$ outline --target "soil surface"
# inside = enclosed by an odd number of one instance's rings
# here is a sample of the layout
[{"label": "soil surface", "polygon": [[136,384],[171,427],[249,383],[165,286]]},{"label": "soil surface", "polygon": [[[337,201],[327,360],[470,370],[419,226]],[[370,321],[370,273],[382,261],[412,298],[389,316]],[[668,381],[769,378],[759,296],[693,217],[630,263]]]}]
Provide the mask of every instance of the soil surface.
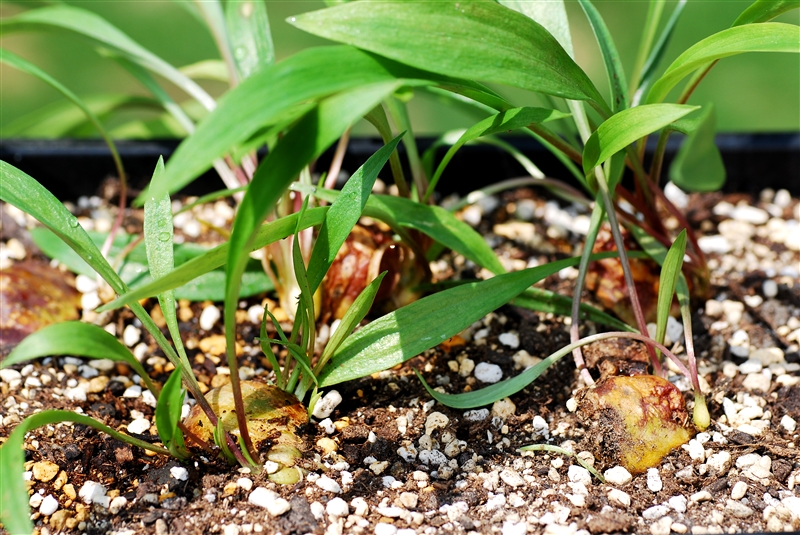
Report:
[{"label": "soil surface", "polygon": [[[81,425],[57,424],[36,430],[26,437],[26,473],[34,524],[40,534],[306,534],[480,534],[717,533],[800,530],[800,352],[800,203],[785,192],[765,191],[759,200],[742,195],[670,195],[681,205],[709,254],[712,286],[708,301],[695,303],[694,336],[700,372],[713,424],[648,471],[633,475],[617,468],[607,454],[613,444],[596,444],[586,423],[568,409],[582,384],[571,358],[562,359],[526,389],[489,407],[456,411],[433,401],[413,373],[417,368],[431,385],[451,394],[474,390],[511,376],[569,343],[569,326],[563,317],[506,305],[447,342],[397,368],[338,387],[342,400],[326,418],[314,418],[298,432],[306,443],[305,465],[312,467],[296,485],[279,485],[201,453],[185,464],[135,448]],[[156,442],[153,401],[126,366],[63,355],[0,371],[0,437],[6,437],[20,420],[37,411],[56,408],[80,411],[116,428]],[[526,189],[486,199],[459,214],[484,234],[510,270],[578,254],[589,214]],[[180,302],[179,315],[189,357],[205,390],[229,382],[217,304]],[[128,310],[101,317],[90,309],[107,295],[79,276],[85,320],[98,322],[126,343],[159,383],[165,381],[172,367]],[[261,310],[276,303],[261,296],[243,300],[238,314],[241,376],[248,379],[270,380],[269,364],[256,341]],[[25,215],[2,205],[2,269],[27,262],[48,263],[29,239]],[[197,208],[175,223],[178,239],[216,240],[208,228],[228,226],[233,209],[221,202]],[[82,199],[74,209],[84,227],[102,228],[116,211],[102,198]],[[440,278],[484,275],[462,257],[448,255],[431,266]],[[603,484],[569,455],[519,450],[529,444],[553,444],[572,451],[607,477]],[[569,268],[543,282],[543,286],[570,295],[578,271]],[[669,379],[692,401],[691,384],[672,370]],[[131,211],[125,230],[141,231],[141,215]],[[605,329],[588,321],[581,328],[585,335]],[[685,357],[678,332],[671,348]],[[160,310],[152,299],[146,305],[158,321]]]}]

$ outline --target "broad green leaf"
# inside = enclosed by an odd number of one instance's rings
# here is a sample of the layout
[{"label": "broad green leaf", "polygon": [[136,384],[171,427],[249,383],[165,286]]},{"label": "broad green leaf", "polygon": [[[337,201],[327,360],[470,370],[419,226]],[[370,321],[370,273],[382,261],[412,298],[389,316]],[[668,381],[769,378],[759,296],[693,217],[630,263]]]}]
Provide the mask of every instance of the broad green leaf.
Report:
[{"label": "broad green leaf", "polygon": [[[494,273],[502,273],[506,271],[482,236],[464,222],[457,219],[452,213],[440,207],[427,205],[404,198],[384,195],[371,195],[368,199],[364,214],[388,223],[394,222],[403,227],[420,231],[447,247],[463,255],[477,264],[488,269]],[[322,199],[331,202],[337,198],[339,192],[294,184],[293,189],[300,191],[307,191]]]},{"label": "broad green leaf", "polygon": [[761,23],[771,20],[780,15],[791,10],[800,8],[800,0],[756,0],[753,4],[740,14],[740,15],[732,25],[733,27],[751,23]]},{"label": "broad green leaf", "polygon": [[66,355],[99,359],[106,359],[127,364],[140,376],[154,396],[158,397],[159,389],[154,386],[145,370],[128,349],[113,336],[98,326],[78,321],[70,321],[47,326],[31,334],[21,341],[0,364],[0,369],[40,357]]},{"label": "broad green leaf", "polygon": [[519,12],[533,20],[545,28],[551,35],[555,37],[570,57],[574,58],[574,53],[569,23],[565,6],[563,0],[549,0],[546,2],[533,2],[525,0],[498,0],[498,3]]},{"label": "broad green leaf", "polygon": [[169,455],[168,451],[115,430],[87,416],[64,410],[47,410],[29,416],[16,426],[0,449],[0,471],[3,475],[3,483],[0,487],[0,518],[7,533],[15,535],[33,533],[33,526],[30,520],[27,487],[23,479],[25,455],[24,442],[25,434],[37,428],[63,422],[72,422],[91,427],[107,434],[118,440],[158,453]]},{"label": "broad green leaf", "polygon": [[725,167],[718,149],[715,144],[716,124],[715,110],[713,104],[709,103],[702,112],[699,118],[695,119],[693,125],[688,129],[687,136],[671,164],[669,172],[670,179],[678,186],[688,191],[715,191],[722,187],[726,176]]},{"label": "broad green leaf", "polygon": [[524,128],[532,124],[568,117],[570,115],[554,110],[532,107],[523,107],[506,110],[486,118],[466,130],[448,150],[436,170],[424,198],[428,199],[433,192],[445,168],[457,151],[465,144],[477,138],[501,132]]},{"label": "broad green leaf", "polygon": [[246,79],[263,67],[273,64],[275,60],[275,55],[266,6],[263,0],[229,0],[225,7],[225,17],[235,62],[241,79]]},{"label": "broad green leaf", "polygon": [[782,23],[759,23],[738,26],[724,30],[698,42],[683,53],[670,65],[662,76],[654,84],[647,97],[646,103],[657,103],[663,101],[669,92],[679,81],[692,72],[715,60],[746,52],[800,52],[800,26]]},{"label": "broad green leaf", "polygon": [[[362,377],[390,368],[412,358],[458,333],[490,312],[501,306],[538,281],[564,268],[576,265],[580,259],[569,258],[516,272],[499,275],[485,281],[466,284],[428,296],[373,321],[346,339],[335,352],[329,364],[319,377],[320,386],[325,387]],[[595,259],[613,257],[617,253],[593,255]]]},{"label": "broad green leaf", "polygon": [[[40,108],[3,125],[3,137],[12,138],[23,137],[27,138],[52,139],[63,137],[76,137],[73,132],[86,125],[88,120],[85,113],[70,102],[58,101]],[[156,110],[160,108],[159,103],[150,98],[136,96],[113,94],[100,94],[83,96],[83,103],[102,121],[116,110],[131,108],[137,109]]]},{"label": "broad green leaf", "polygon": [[593,168],[603,163],[612,156],[637,140],[661,128],[686,115],[699,107],[694,106],[671,104],[655,104],[653,105],[644,105],[622,111],[614,115],[602,123],[586,142],[583,153],[583,170],[588,177]]},{"label": "broad green leaf", "polygon": [[474,84],[414,69],[351,47],[335,46],[305,50],[279,63],[263,68],[221,98],[217,109],[200,124],[195,132],[180,145],[168,163],[162,180],[151,187],[152,194],[157,196],[176,191],[209,168],[213,160],[222,156],[234,146],[245,141],[262,128],[278,121],[284,113],[303,103],[316,100],[338,92],[377,83],[403,79],[412,84],[425,83],[446,85],[454,90],[469,92],[476,98],[486,94],[493,102],[497,99],[492,93]]},{"label": "broad green leaf", "polygon": [[93,124],[103,138],[111,153],[121,179],[124,179],[124,169],[115,144],[102,124],[100,120],[82,100],[69,89],[33,64],[14,54],[4,49],[0,49],[0,62],[4,63],[29,74],[35,76],[57,90],[79,108]]},{"label": "broad green leaf", "polygon": [[[220,301],[224,299],[224,287],[225,273],[221,263],[215,267],[190,278],[183,278],[183,283],[174,288],[176,299],[187,299],[191,301]],[[66,243],[48,228],[38,227],[30,231],[33,242],[48,256],[57,260],[73,272],[91,277],[97,276],[95,270],[88,264]],[[127,285],[137,290],[154,283],[150,274],[144,244],[139,244],[122,259],[117,269],[120,279]],[[243,278],[240,297],[247,297],[273,290],[273,284],[263,270],[260,261],[253,259],[248,264]],[[204,246],[192,243],[184,243],[175,245],[175,264],[181,267],[187,262],[203,255],[212,250]],[[117,257],[125,247],[132,243],[136,237],[118,232],[109,252],[111,258]],[[91,231],[87,234],[98,249],[105,241],[107,234]],[[157,291],[144,297],[155,296]]]},{"label": "broad green leaf", "polygon": [[143,47],[117,28],[98,15],[87,10],[69,5],[57,5],[26,11],[12,17],[0,20],[0,28],[4,33],[31,29],[38,30],[53,30],[58,29],[70,31],[88,39],[94,44],[109,48],[172,82],[201,103],[209,110],[214,109],[216,103],[199,85],[162,59]]},{"label": "broad green leaf", "polygon": [[613,39],[602,17],[590,0],[578,0],[583,9],[592,28],[603,58],[612,98],[612,111],[617,112],[627,108],[630,102],[625,74]]},{"label": "broad green leaf", "polygon": [[[181,265],[167,275],[135,289],[98,308],[99,312],[114,309],[183,285],[224,265],[228,255],[229,244],[226,242],[197,257],[192,259]],[[268,244],[284,239],[293,234],[298,216],[293,214],[262,226],[259,230],[248,253],[261,248]],[[303,217],[301,228],[307,228],[321,224],[329,207],[310,208]],[[224,288],[224,275],[220,287]],[[218,300],[224,300],[224,296]]]},{"label": "broad green leaf", "polygon": [[[392,81],[362,86],[357,89],[340,93],[324,100],[299,121],[274,148],[258,168],[240,205],[234,222],[229,244],[226,274],[226,294],[224,316],[229,359],[234,358],[233,348],[235,341],[235,315],[241,280],[257,230],[294,178],[312,159],[316,158],[340,137],[343,132],[402,84],[398,81]],[[256,79],[257,75],[247,80]]]},{"label": "broad green leaf", "polygon": [[158,432],[162,442],[169,450],[174,457],[185,458],[189,455],[184,446],[185,442],[182,431],[177,427],[180,421],[185,392],[182,387],[181,374],[175,370],[170,376],[164,385],[161,395],[156,406],[155,415]]},{"label": "broad green leaf", "polygon": [[588,100],[601,109],[606,108],[602,98],[587,76],[570,57],[554,37],[538,23],[523,15],[493,2],[468,2],[441,1],[431,2],[354,2],[293,17],[288,21],[299,28],[319,36],[359,47],[416,67],[456,77],[503,84],[577,100]]},{"label": "broad green leaf", "polygon": [[308,267],[308,275],[311,293],[316,291],[350,232],[359,219],[367,202],[378,174],[398,144],[404,134],[400,134],[376,152],[350,177],[337,198],[332,204],[316,239]]},{"label": "broad green leaf", "polygon": [[681,274],[686,245],[687,235],[685,228],[677,237],[670,248],[661,267],[657,305],[657,312],[656,333],[655,340],[662,345],[664,342],[668,319],[674,296],[676,287]]}]

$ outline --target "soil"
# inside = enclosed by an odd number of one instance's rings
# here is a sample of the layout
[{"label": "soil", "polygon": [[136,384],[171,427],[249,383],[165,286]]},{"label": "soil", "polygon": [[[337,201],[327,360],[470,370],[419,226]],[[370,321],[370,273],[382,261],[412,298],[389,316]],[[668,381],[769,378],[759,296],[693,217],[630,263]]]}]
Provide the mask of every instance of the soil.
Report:
[{"label": "soil", "polygon": [[[400,535],[445,533],[480,534],[717,533],[800,530],[800,461],[797,423],[800,419],[800,248],[795,244],[800,204],[783,193],[764,192],[759,200],[743,195],[690,195],[684,210],[700,236],[713,237],[707,246],[729,251],[710,253],[712,296],[695,306],[694,336],[712,420],[711,427],[643,473],[620,477],[605,452],[612,444],[595,444],[588,431],[591,425],[566,408],[582,384],[571,359],[565,358],[522,391],[489,407],[471,411],[455,410],[434,402],[413,374],[417,368],[430,384],[452,394],[482,388],[485,369],[508,377],[569,343],[569,328],[562,317],[506,305],[458,336],[397,368],[337,387],[342,399],[325,422],[315,418],[298,432],[307,445],[303,457],[316,468],[295,485],[278,485],[201,453],[185,464],[135,448],[81,425],[57,424],[29,433],[25,446],[34,525],[39,533],[192,534],[306,533]],[[78,410],[123,431],[133,420],[153,421],[154,408],[137,392],[128,367],[60,356],[17,366],[0,377],[0,437],[6,437],[22,417],[47,408]],[[575,254],[581,237],[547,215],[555,211],[578,219],[586,216],[529,190],[518,190],[465,210],[461,215],[487,236],[509,269]],[[180,303],[183,337],[200,383],[211,389],[228,381],[218,345],[222,322],[202,330],[199,316],[214,303]],[[172,368],[130,313],[124,310],[105,318],[84,310],[84,318],[99,321],[131,346],[156,381],[164,382]],[[276,304],[263,296],[242,300],[238,335],[242,350],[240,366],[256,379],[269,380],[269,365],[255,340],[259,328],[247,318],[250,307]],[[4,270],[18,262],[47,262],[25,234],[26,222],[12,208],[3,205]],[[555,444],[577,453],[607,477],[606,484],[587,474],[572,457],[546,452],[521,452],[529,444]],[[433,264],[434,273],[451,276],[474,276],[477,270],[463,259],[453,255]],[[101,198],[80,203],[76,210],[85,226],[100,212],[115,212]],[[568,269],[544,282],[544,286],[570,296],[576,271]],[[93,482],[104,488],[90,504],[77,494]],[[59,502],[56,512],[45,516],[38,505],[50,495]],[[689,402],[693,396],[687,382],[671,372],[671,378]],[[126,221],[128,232],[140,231],[141,214],[132,212]],[[137,436],[157,441],[153,427]],[[603,328],[588,322],[583,327],[587,334]],[[175,234],[191,239],[186,226]],[[210,220],[195,209],[198,221]]]}]

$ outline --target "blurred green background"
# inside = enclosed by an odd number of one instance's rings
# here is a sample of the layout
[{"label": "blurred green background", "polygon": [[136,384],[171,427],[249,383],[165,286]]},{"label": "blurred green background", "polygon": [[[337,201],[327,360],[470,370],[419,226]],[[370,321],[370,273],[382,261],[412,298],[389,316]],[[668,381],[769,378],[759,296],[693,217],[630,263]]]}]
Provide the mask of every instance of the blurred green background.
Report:
[{"label": "blurred green background", "polygon": [[[718,112],[718,130],[722,132],[767,132],[800,130],[800,58],[794,54],[746,54],[722,60],[700,85],[690,102],[700,104],[714,101]],[[96,12],[144,46],[177,67],[218,56],[212,39],[204,27],[174,1],[88,0],[66,2]],[[123,69],[98,55],[93,48],[74,35],[37,32],[3,35],[1,43],[3,47],[38,65],[82,97],[98,94],[124,93],[146,95],[144,88]],[[689,0],[666,55],[662,70],[685,49],[702,38],[728,27],[751,2],[734,0]],[[63,100],[61,95],[33,77],[3,65],[0,69],[0,131],[26,115]],[[627,73],[634,61],[648,2],[634,0],[594,0],[614,37]],[[284,22],[288,16],[325,7],[321,1],[267,1],[278,61],[306,47],[327,44],[324,40],[303,33]],[[578,62],[587,72],[601,91],[608,92],[603,66],[593,35],[577,2],[568,1],[568,8]],[[422,96],[412,100],[412,120],[418,135],[471,125],[474,119]],[[4,2],[0,3],[0,16],[7,17],[26,9],[43,6],[43,2]],[[533,102],[530,95],[504,88],[496,88],[519,105]],[[777,21],[800,24],[800,13],[796,10],[779,17]],[[222,83],[203,84],[215,96],[226,89]],[[170,86],[171,95],[180,101],[187,97]],[[662,22],[662,26],[675,4],[669,1]],[[368,126],[362,125],[357,133],[373,134]]]}]

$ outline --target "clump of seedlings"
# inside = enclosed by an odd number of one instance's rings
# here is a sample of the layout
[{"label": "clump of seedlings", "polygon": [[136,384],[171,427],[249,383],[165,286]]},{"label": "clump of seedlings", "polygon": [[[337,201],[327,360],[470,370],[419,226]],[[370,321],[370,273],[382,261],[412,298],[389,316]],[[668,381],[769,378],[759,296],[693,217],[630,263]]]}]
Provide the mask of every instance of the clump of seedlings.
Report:
[{"label": "clump of seedlings", "polygon": [[[718,59],[749,51],[797,52],[800,47],[798,26],[766,22],[797,4],[757,1],[728,28],[688,48],[657,78],[656,70],[685,2],[679,2],[659,38],[654,38],[664,3],[653,1],[630,84],[603,20],[589,0],[580,0],[603,53],[612,100],[608,103],[574,60],[564,3],[474,2],[351,2],[291,19],[298,28],[344,44],[307,50],[275,64],[265,5],[259,2],[197,3],[218,42],[231,88],[217,103],[190,78],[88,11],[66,5],[30,10],[2,21],[2,30],[63,29],[82,35],[131,71],[188,136],[165,167],[160,162],[147,190],[137,201],[145,210],[144,246],[151,280],[132,289],[105,258],[116,238],[110,233],[102,252],[74,216],[33,178],[0,161],[0,198],[38,219],[97,273],[118,297],[97,310],[101,312],[128,305],[176,369],[162,386],[152,379],[124,346],[98,326],[77,322],[52,325],[26,338],[0,366],[63,353],[129,363],[156,399],[156,422],[161,445],[141,441],[73,411],[43,411],[21,422],[0,449],[2,519],[9,532],[31,532],[22,477],[24,435],[38,426],[69,421],[91,426],[131,444],[186,461],[202,450],[258,473],[268,461],[281,467],[268,476],[280,482],[296,482],[308,466],[302,458],[304,444],[295,431],[308,419],[325,388],[396,366],[454,336],[506,302],[571,315],[571,343],[517,376],[473,392],[447,395],[425,386],[436,400],[458,409],[485,405],[520,391],[558,360],[572,353],[585,387],[575,397],[582,416],[597,423],[599,435],[620,445],[612,460],[638,473],[711,423],[697,373],[691,333],[690,289],[701,295],[708,282],[704,258],[684,219],[659,188],[666,138],[674,131],[688,135],[669,176],[680,187],[699,190],[717,189],[725,176],[713,140],[713,108],[685,104],[696,86]],[[459,146],[478,140],[505,146],[494,134],[515,129],[537,138],[563,161],[586,193],[549,178],[517,153],[533,177],[521,183],[546,186],[559,196],[592,206],[592,218],[582,255],[508,274],[483,238],[451,212],[432,204],[439,179]],[[185,284],[219,271],[230,383],[203,396],[183,346],[175,313],[175,294]],[[176,265],[170,196],[211,166],[218,170],[238,205],[226,243]],[[240,380],[236,350],[236,312],[252,252],[267,247],[264,263],[281,294],[282,305],[295,319],[287,334],[269,310],[264,313],[259,341],[275,375],[272,384]],[[419,156],[405,104],[418,90],[478,109],[485,117],[473,127],[440,140],[451,148],[434,170],[435,152]],[[338,140],[340,153],[352,124],[363,117],[373,124],[386,143],[351,177],[340,193],[328,188],[339,174],[336,160],[321,183],[313,185],[309,165]],[[429,277],[427,262],[448,248],[495,275],[487,280],[457,281],[452,287],[424,297],[415,285]],[[618,276],[609,293],[627,305],[607,304],[635,328],[580,302],[592,261],[618,259]],[[646,344],[647,362],[638,369],[606,361],[592,375],[580,348],[620,337]],[[363,215],[379,221],[391,235],[357,261],[358,283],[343,275],[342,247]],[[643,309],[629,257],[660,264],[654,313]],[[573,299],[530,288],[532,284],[573,265],[580,269]],[[684,328],[687,365],[664,346],[666,324],[676,293]],[[155,73],[179,86],[209,112],[197,125],[152,77]],[[691,380],[694,391],[691,426],[681,393],[665,378],[664,356]],[[539,93],[547,108],[514,104],[482,83],[508,85]],[[320,304],[340,325],[318,354],[316,340]],[[388,162],[400,196],[370,195],[378,172]],[[163,334],[138,300],[157,295],[171,341]],[[375,301],[390,296],[394,309],[358,329]],[[580,338],[580,319],[593,319],[619,329]],[[657,132],[659,140],[652,167],[644,169],[645,138]],[[676,104],[663,103],[674,86],[691,75]],[[412,175],[406,180],[396,148],[403,141]],[[187,420],[180,421],[186,393],[197,403]],[[676,217],[680,227],[674,235],[662,223],[663,213]],[[615,246],[596,240],[605,221]],[[620,222],[642,251],[628,251]],[[258,164],[253,151],[266,144],[269,155]],[[501,188],[522,184],[518,181],[478,192],[469,201]],[[318,293],[342,287],[339,302]],[[626,167],[633,171],[632,190],[621,181]],[[33,73],[35,68],[5,53],[15,65]],[[645,325],[648,314],[657,320],[653,338]],[[285,357],[275,356],[273,345],[284,347]],[[273,324],[278,338],[269,338],[267,324]]]}]

